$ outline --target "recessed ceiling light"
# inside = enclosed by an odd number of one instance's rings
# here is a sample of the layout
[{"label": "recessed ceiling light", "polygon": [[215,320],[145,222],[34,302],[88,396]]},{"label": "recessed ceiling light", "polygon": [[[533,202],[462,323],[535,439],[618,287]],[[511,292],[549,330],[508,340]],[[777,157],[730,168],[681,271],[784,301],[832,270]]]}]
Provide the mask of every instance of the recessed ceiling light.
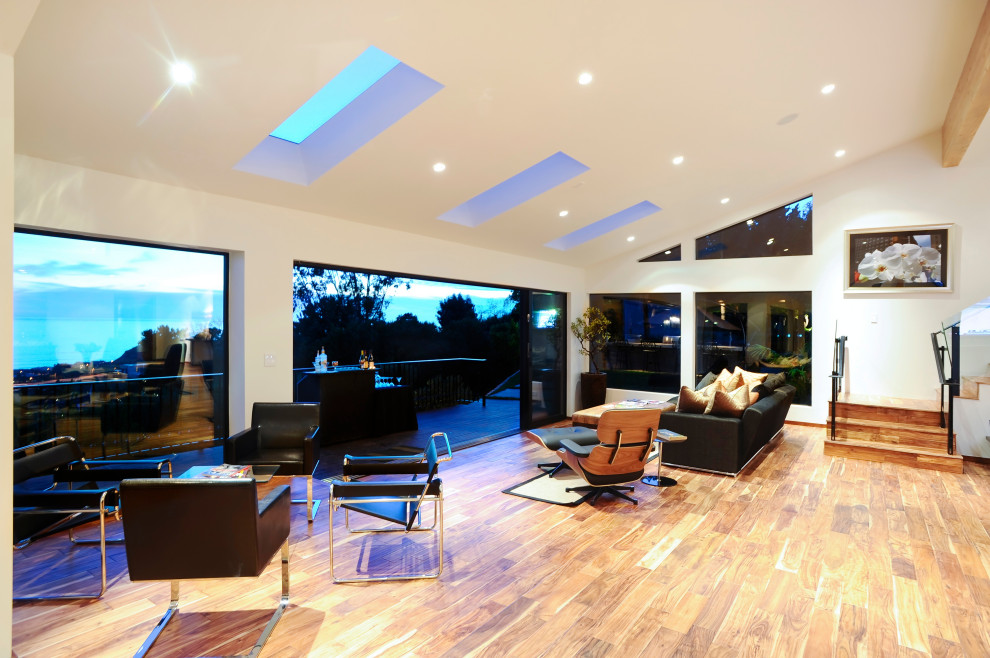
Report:
[{"label": "recessed ceiling light", "polygon": [[845,149],[840,149],[835,152],[835,157],[839,158],[843,157],[846,153]]},{"label": "recessed ceiling light", "polygon": [[631,236],[627,237],[627,242],[631,242],[635,240],[635,236]]},{"label": "recessed ceiling light", "polygon": [[672,253],[671,250],[667,250],[663,253],[666,255],[670,255]]},{"label": "recessed ceiling light", "polygon": [[186,62],[175,62],[171,67],[170,74],[174,84],[183,85],[189,85],[195,80],[196,76],[195,72],[191,66]]},{"label": "recessed ceiling light", "polygon": [[786,303],[786,299],[781,299],[780,298],[779,303]]},{"label": "recessed ceiling light", "polygon": [[774,242],[774,238],[770,238],[770,240],[769,238],[766,244],[768,245],[768,246],[773,244]]},{"label": "recessed ceiling light", "polygon": [[785,248],[784,247],[783,252],[788,252],[789,250],[789,248]]},{"label": "recessed ceiling light", "polygon": [[433,170],[438,173],[443,172],[446,168],[446,164],[442,162],[438,162],[433,165]]},{"label": "recessed ceiling light", "polygon": [[721,199],[720,203],[724,205],[725,204],[726,204],[731,200],[727,197]]},{"label": "recessed ceiling light", "polygon": [[578,77],[579,84],[583,85],[587,85],[591,83],[593,79],[592,73],[587,72],[582,72]]},{"label": "recessed ceiling light", "polygon": [[678,165],[682,164],[684,160],[684,156],[677,156],[672,159],[672,163],[676,165]]},{"label": "recessed ceiling light", "polygon": [[835,84],[827,84],[821,89],[821,93],[827,95],[833,92],[835,88]]},{"label": "recessed ceiling light", "polygon": [[754,224],[754,220],[751,219],[746,221],[747,226],[751,226]]},{"label": "recessed ceiling light", "polygon": [[562,210],[559,212],[559,216],[562,217],[566,217],[569,213],[570,212],[566,210]]}]

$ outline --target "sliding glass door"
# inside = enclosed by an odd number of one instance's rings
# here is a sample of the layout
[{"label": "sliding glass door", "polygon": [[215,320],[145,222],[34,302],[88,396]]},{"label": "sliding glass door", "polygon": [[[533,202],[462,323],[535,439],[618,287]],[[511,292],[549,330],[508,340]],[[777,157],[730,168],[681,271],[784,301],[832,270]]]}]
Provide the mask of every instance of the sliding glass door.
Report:
[{"label": "sliding glass door", "polygon": [[558,292],[527,291],[525,297],[527,310],[527,321],[524,327],[523,384],[521,417],[525,428],[536,427],[564,418],[566,406],[566,349],[567,323],[566,294]]}]

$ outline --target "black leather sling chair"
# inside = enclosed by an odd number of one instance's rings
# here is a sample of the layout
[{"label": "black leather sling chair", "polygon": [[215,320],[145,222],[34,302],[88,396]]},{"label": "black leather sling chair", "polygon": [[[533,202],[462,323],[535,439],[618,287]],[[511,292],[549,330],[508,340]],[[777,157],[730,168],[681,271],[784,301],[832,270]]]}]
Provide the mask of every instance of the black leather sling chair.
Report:
[{"label": "black leather sling chair", "polygon": [[[59,436],[13,450],[13,539],[15,548],[23,549],[37,539],[69,528],[69,540],[74,544],[100,544],[101,589],[95,593],[63,593],[51,595],[13,596],[14,600],[51,600],[101,597],[107,587],[106,544],[123,542],[122,538],[106,538],[106,522],[108,515],[120,519],[117,484],[123,479],[137,477],[152,478],[171,477],[171,455],[155,458],[131,460],[87,460],[76,439],[70,436]],[[100,539],[78,539],[74,533],[74,526],[95,516],[99,519]]]},{"label": "black leather sling chair", "polygon": [[278,465],[278,476],[291,475],[306,477],[307,495],[305,500],[292,500],[293,503],[307,503],[307,520],[313,522],[321,501],[313,501],[312,490],[313,474],[319,463],[319,445],[316,438],[319,428],[319,403],[266,403],[258,402],[253,404],[251,427],[227,438],[223,450],[225,463],[240,465]]},{"label": "black leather sling chair", "polygon": [[131,581],[171,581],[171,599],[169,608],[135,656],[143,656],[151,647],[178,608],[180,580],[259,577],[281,547],[281,602],[248,656],[257,656],[289,603],[289,569],[290,490],[286,485],[276,487],[259,503],[254,479],[179,479],[171,480],[135,479],[123,481],[120,486],[121,500],[126,511],[123,518],[128,569]]},{"label": "black leather sling chair", "polygon": [[[335,583],[438,578],[443,570],[443,497],[442,482],[438,476],[438,462],[451,460],[451,450],[446,432],[433,433],[422,455],[357,457],[345,455],[343,469],[344,481],[332,481],[330,491],[330,542],[331,576]],[[341,507],[345,510],[345,526],[350,533],[369,533],[435,531],[438,548],[437,567],[435,571],[341,578],[335,573],[334,552],[334,512]],[[355,512],[389,522],[392,526],[363,529],[351,528],[349,512]],[[427,502],[433,502],[434,519],[432,526],[424,527],[421,521],[422,505]],[[396,479],[355,482],[355,478],[374,476],[410,476],[412,480],[401,481]],[[442,458],[438,456],[436,442],[440,438],[445,443],[446,453]],[[361,550],[356,571],[361,572],[361,554],[370,562],[370,551]],[[364,567],[365,572],[370,574],[370,563]],[[422,475],[427,476],[422,480],[417,479]]]}]

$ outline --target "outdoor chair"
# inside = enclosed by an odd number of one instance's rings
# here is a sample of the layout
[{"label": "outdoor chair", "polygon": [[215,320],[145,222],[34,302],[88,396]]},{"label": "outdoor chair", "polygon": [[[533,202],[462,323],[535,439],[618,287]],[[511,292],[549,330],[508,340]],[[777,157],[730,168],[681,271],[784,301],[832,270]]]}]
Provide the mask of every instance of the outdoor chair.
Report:
[{"label": "outdoor chair", "polygon": [[[343,469],[344,481],[333,481],[330,488],[330,542],[331,576],[335,583],[438,578],[443,571],[443,493],[442,482],[438,476],[438,463],[451,459],[451,450],[446,432],[434,433],[422,454],[411,456],[380,456],[366,457],[345,455]],[[344,526],[350,533],[382,533],[426,531],[433,532],[437,542],[437,567],[435,572],[370,575],[370,556],[365,571],[368,575],[349,578],[338,577],[335,570],[334,533],[334,514],[338,508],[344,508]],[[366,529],[351,528],[350,512],[358,513],[388,522],[389,526]],[[421,517],[423,503],[433,502],[434,517],[432,526],[423,527]],[[412,476],[412,480],[390,480],[357,481],[358,477],[393,476]],[[436,444],[437,439],[443,439],[446,449],[445,457],[439,457]],[[359,555],[357,571],[361,572],[361,559]]]},{"label": "outdoor chair", "polygon": [[562,460],[586,481],[589,485],[570,488],[566,491],[592,492],[589,501],[593,506],[603,493],[609,493],[636,504],[637,500],[622,492],[635,490],[632,486],[620,486],[626,483],[635,482],[643,475],[655,439],[660,416],[660,409],[638,409],[624,410],[612,409],[602,413],[597,429],[599,443],[592,446],[583,446],[564,438],[558,453]]},{"label": "outdoor chair", "polygon": [[[87,460],[74,436],[60,436],[16,449],[13,453],[13,539],[15,548],[23,549],[37,539],[67,529],[72,544],[100,544],[101,587],[97,593],[70,593],[36,596],[15,596],[14,600],[51,600],[101,597],[106,589],[107,574],[106,559],[106,543],[122,543],[122,538],[106,539],[106,520],[108,516],[120,518],[117,486],[122,479],[135,477],[158,478],[171,477],[171,456],[138,460]],[[94,517],[99,520],[100,539],[77,539],[73,527]],[[114,486],[98,486],[109,483]]]},{"label": "outdoor chair", "polygon": [[276,553],[281,549],[281,597],[279,605],[249,655],[257,657],[289,603],[289,565],[290,491],[287,485],[277,486],[259,503],[255,481],[251,478],[219,479],[180,479],[170,480],[140,479],[125,480],[120,486],[121,500],[126,510],[123,518],[128,572],[132,581],[171,581],[171,600],[167,611],[134,656],[145,655],[178,609],[180,581],[192,579],[251,578],[260,576]]},{"label": "outdoor chair", "polygon": [[306,476],[307,499],[292,500],[293,503],[307,503],[307,520],[313,522],[321,501],[313,501],[312,488],[313,475],[319,463],[319,447],[316,436],[319,431],[319,403],[264,403],[258,402],[253,404],[251,427],[227,438],[223,450],[225,463],[241,465],[278,465],[277,475]]}]

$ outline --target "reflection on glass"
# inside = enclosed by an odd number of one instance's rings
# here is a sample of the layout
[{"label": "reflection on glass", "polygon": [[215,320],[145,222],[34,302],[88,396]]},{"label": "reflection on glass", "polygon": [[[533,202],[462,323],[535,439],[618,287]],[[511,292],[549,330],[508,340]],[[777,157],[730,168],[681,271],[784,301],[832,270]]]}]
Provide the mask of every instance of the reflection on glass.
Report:
[{"label": "reflection on glass", "polygon": [[603,311],[610,322],[612,338],[607,347],[605,368],[609,388],[676,393],[680,386],[681,297],[679,293],[627,293],[623,294],[592,294],[589,303]]},{"label": "reflection on glass", "polygon": [[812,254],[812,215],[813,197],[809,196],[704,236],[696,240],[696,260],[739,258],[796,256]]},{"label": "reflection on glass", "polygon": [[194,443],[226,435],[226,368],[224,320],[227,256],[219,254],[77,238],[18,230],[14,236],[14,446],[22,446],[60,434],[76,436],[88,456],[198,448]]},{"label": "reflection on glass", "polygon": [[711,293],[696,293],[697,320],[696,375],[698,381],[708,372],[720,373],[723,368],[732,371],[736,366],[753,372],[784,373],[788,384],[796,387],[794,404],[811,404],[812,293],[807,291],[801,292],[783,292]]}]

